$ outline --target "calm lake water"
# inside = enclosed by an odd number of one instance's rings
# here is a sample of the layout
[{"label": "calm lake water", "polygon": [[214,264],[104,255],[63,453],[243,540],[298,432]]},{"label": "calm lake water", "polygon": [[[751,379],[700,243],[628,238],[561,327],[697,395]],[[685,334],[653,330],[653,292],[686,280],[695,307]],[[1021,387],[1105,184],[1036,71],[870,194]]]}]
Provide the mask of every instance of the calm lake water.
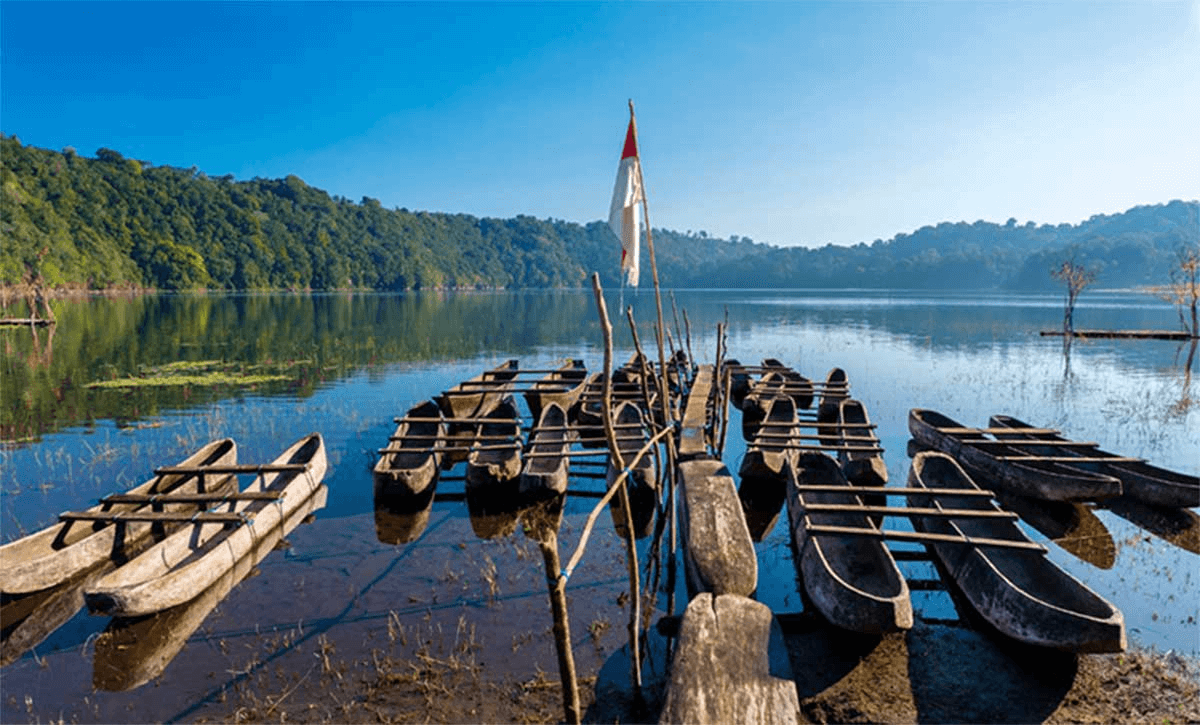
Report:
[{"label": "calm lake water", "polygon": [[[513,357],[525,368],[548,368],[565,358],[582,358],[593,371],[601,369],[603,353],[593,294],[583,291],[470,294],[169,296],[59,303],[57,330],[32,336],[27,329],[0,330],[0,541],[7,542],[53,523],[58,512],[85,508],[107,493],[125,490],[216,437],[235,438],[241,462],[268,462],[301,436],[319,430],[329,450],[328,503],[258,566],[257,573],[174,624],[179,656],[98,645],[112,621],[80,611],[4,669],[0,721],[162,721],[223,716],[230,700],[254,688],[304,697],[308,671],[369,666],[383,656],[445,662],[458,658],[528,679],[541,670],[558,679],[540,552],[520,531],[485,540],[461,501],[435,501],[424,534],[413,543],[396,543],[395,522],[375,513],[370,468],[394,427],[392,418],[463,379]],[[893,485],[901,485],[908,472],[907,415],[911,407],[931,408],[974,426],[1001,412],[1181,472],[1200,473],[1200,410],[1186,365],[1188,348],[1166,341],[1077,341],[1066,356],[1060,340],[1037,334],[1061,324],[1060,296],[860,290],[689,291],[666,297],[668,322],[702,363],[715,359],[717,323],[728,321],[728,355],[750,365],[772,356],[819,380],[835,365],[848,373],[851,395],[864,402],[881,438]],[[1050,558],[1123,610],[1131,644],[1200,657],[1200,540],[1195,509],[1152,521],[1142,512],[1079,505],[1060,512],[1058,523],[1022,524],[1036,541],[1076,532],[1066,545],[1050,544]],[[575,656],[583,675],[615,660],[628,618],[623,550],[605,514],[569,587]],[[1078,328],[1173,328],[1175,310],[1143,294],[1087,291],[1076,310]],[[779,613],[802,611],[784,513],[759,546],[759,599]],[[633,305],[643,346],[653,344],[654,295],[627,291],[606,296],[617,330],[617,361],[633,351],[622,305]],[[559,543],[565,560],[573,550],[594,498],[569,498]],[[157,380],[171,372],[217,376],[185,386],[90,387],[134,376]],[[919,617],[954,619],[954,608],[943,591],[913,591]],[[724,459],[735,474],[745,450],[734,414]],[[937,578],[930,564],[901,563],[911,580]],[[154,674],[147,684],[127,689],[137,668]],[[462,492],[461,480],[441,483],[438,493]],[[244,375],[266,376],[250,388],[235,384]],[[580,487],[600,491],[604,481],[580,479]],[[686,598],[680,575],[675,611]]]}]

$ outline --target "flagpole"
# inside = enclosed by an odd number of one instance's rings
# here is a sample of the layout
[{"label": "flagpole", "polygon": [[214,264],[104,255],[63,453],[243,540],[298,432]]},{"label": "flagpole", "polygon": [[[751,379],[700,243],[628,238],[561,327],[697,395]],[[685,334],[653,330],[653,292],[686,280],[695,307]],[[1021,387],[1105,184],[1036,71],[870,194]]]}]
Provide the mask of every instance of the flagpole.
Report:
[{"label": "flagpole", "polygon": [[[669,380],[664,349],[665,328],[663,310],[650,220],[648,210],[648,195],[644,180],[640,154],[640,145],[637,145],[639,157],[637,168],[646,228],[647,244],[654,286],[658,327],[657,342],[659,361],[662,418],[665,426],[670,427],[674,425],[670,412],[669,397]],[[670,532],[670,574],[674,574],[674,567],[677,548],[676,494],[675,477],[675,447],[669,435],[666,439],[668,463],[666,470]],[[635,143],[637,144],[637,126],[633,100],[629,99],[630,120]],[[669,576],[672,581],[675,577]]]}]

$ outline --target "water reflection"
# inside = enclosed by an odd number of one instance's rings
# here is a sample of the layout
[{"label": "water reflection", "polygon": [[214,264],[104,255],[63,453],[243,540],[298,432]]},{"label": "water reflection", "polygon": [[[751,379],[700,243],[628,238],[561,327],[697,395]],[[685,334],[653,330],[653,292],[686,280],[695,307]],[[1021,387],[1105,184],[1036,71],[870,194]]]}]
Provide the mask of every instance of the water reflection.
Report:
[{"label": "water reflection", "polygon": [[1112,569],[1116,559],[1116,546],[1111,534],[1089,506],[1075,502],[1039,500],[996,491],[996,498],[1004,508],[1017,514],[1024,521],[1066,551],[1086,562],[1101,569]]},{"label": "water reflection", "polygon": [[1104,508],[1171,544],[1191,553],[1200,554],[1200,515],[1189,509],[1169,508],[1151,505],[1128,497],[1120,497],[1103,502]]},{"label": "water reflection", "polygon": [[83,591],[100,578],[115,569],[115,565],[110,559],[102,564],[48,589],[23,595],[2,595],[3,602],[0,606],[0,666],[6,666],[40,643],[78,613],[84,603]]},{"label": "water reflection", "polygon": [[286,535],[308,517],[325,506],[329,490],[323,483],[288,519],[262,536],[252,549],[204,591],[188,602],[150,615],[138,617],[115,617],[96,640],[93,664],[93,686],[99,690],[122,691],[140,687],[163,672],[184,647],[191,636],[213,610],[241,581],[254,572],[257,565],[278,546]]},{"label": "water reflection", "polygon": [[374,499],[374,511],[377,539],[384,544],[399,545],[410,543],[417,540],[425,530],[429,521],[435,497],[435,486],[430,486],[418,494],[383,494],[377,487]]}]

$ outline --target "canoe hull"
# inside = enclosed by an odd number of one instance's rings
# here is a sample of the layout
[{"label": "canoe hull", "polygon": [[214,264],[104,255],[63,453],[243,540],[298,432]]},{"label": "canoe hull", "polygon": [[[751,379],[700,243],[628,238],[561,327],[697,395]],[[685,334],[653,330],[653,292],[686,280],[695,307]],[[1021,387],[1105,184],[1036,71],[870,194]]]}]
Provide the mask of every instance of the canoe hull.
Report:
[{"label": "canoe hull", "polygon": [[227,510],[253,516],[248,522],[230,528],[220,523],[194,523],[172,534],[85,591],[85,599],[91,613],[119,616],[140,616],[154,613],[192,600],[219,579],[253,548],[254,542],[268,535],[314,494],[321,483],[328,466],[323,438],[316,432],[294,443],[273,464],[302,463],[307,466],[303,472],[276,472],[263,474],[245,489],[249,492],[269,491],[283,494],[278,501],[237,501],[226,504]]},{"label": "canoe hull", "polygon": [[913,614],[908,586],[891,553],[881,540],[854,536],[811,536],[808,531],[808,526],[829,524],[867,528],[874,526],[865,515],[837,516],[809,512],[806,507],[811,504],[856,504],[861,502],[853,493],[812,493],[799,491],[797,485],[849,485],[836,461],[822,453],[806,453],[798,456],[795,467],[790,467],[787,502],[792,542],[804,590],[820,612],[831,624],[851,631],[878,634],[909,629],[913,624]]},{"label": "canoe hull", "polygon": [[[1122,612],[1057,566],[1041,552],[940,543],[926,544],[972,607],[994,628],[1009,637],[1028,644],[1074,652],[1120,652],[1126,648],[1126,636]],[[921,452],[914,458],[907,483],[911,488],[979,488],[954,459],[940,452]],[[959,519],[952,524],[948,519],[914,516],[912,521],[916,530],[954,535],[956,526],[970,537],[1001,539],[1022,542],[1030,541],[1014,521],[994,518]],[[909,494],[910,506],[928,507],[938,503],[945,508],[999,510],[989,499],[946,495]]]},{"label": "canoe hull", "polygon": [[389,444],[372,470],[375,492],[377,496],[416,495],[435,485],[440,467],[445,427],[444,423],[433,421],[441,417],[440,407],[431,400],[412,407],[401,420]]},{"label": "canoe hull", "polygon": [[[1158,506],[1177,508],[1187,508],[1200,507],[1200,477],[1169,470],[1143,462],[1100,461],[1076,464],[1067,461],[1064,465],[1083,471],[1090,471],[1119,478],[1124,495]],[[1047,447],[1044,452],[1048,454],[1067,455],[1085,455],[1090,458],[1119,458],[1118,454],[1111,453],[1095,447],[1069,447],[1065,448]],[[1031,428],[1031,426],[1011,416],[995,415],[989,419],[989,427]],[[1010,437],[1020,440],[1043,440],[1060,442],[1068,440],[1058,434],[1025,434],[1015,433]],[[1008,434],[997,434],[997,438],[1009,439]],[[1040,451],[1035,446],[1030,451]]]},{"label": "canoe hull", "polygon": [[[153,525],[145,521],[124,523],[123,545],[116,545],[116,525],[81,521],[60,523],[0,547],[0,590],[5,594],[24,594],[50,588],[82,573],[115,555],[120,559],[136,554],[138,547],[149,540]],[[194,474],[168,474],[153,478],[129,490],[126,494],[181,493],[195,493],[203,491],[222,491],[237,483],[229,474],[205,476],[203,482]],[[210,443],[180,462],[179,466],[227,465],[236,463],[237,445],[230,439],[221,439]],[[142,504],[104,504],[90,508],[88,512],[115,511],[138,511],[150,508]],[[162,509],[169,511],[194,510],[191,505],[167,504]],[[178,527],[167,526],[167,531]]]},{"label": "canoe hull", "polygon": [[1099,500],[1119,496],[1122,491],[1121,481],[1111,476],[1081,471],[1054,462],[1020,462],[999,459],[1003,455],[1021,455],[1021,451],[999,446],[989,446],[985,449],[973,442],[988,440],[981,434],[953,434],[942,432],[941,428],[963,428],[958,422],[934,411],[922,409],[911,409],[908,420],[910,433],[920,446],[946,453],[959,461],[969,474],[1017,494],[1041,499],[1067,501],[1086,500]]}]

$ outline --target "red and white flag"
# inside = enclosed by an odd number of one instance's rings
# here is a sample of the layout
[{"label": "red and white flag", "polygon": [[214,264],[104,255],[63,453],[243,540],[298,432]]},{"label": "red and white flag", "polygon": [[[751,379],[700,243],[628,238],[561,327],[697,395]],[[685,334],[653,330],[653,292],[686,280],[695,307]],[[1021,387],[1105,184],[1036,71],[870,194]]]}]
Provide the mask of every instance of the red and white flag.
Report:
[{"label": "red and white flag", "polygon": [[625,274],[627,283],[634,287],[638,286],[640,246],[640,217],[639,204],[644,200],[634,122],[631,118],[627,132],[614,189],[610,210],[609,225],[622,244],[621,267]]}]

